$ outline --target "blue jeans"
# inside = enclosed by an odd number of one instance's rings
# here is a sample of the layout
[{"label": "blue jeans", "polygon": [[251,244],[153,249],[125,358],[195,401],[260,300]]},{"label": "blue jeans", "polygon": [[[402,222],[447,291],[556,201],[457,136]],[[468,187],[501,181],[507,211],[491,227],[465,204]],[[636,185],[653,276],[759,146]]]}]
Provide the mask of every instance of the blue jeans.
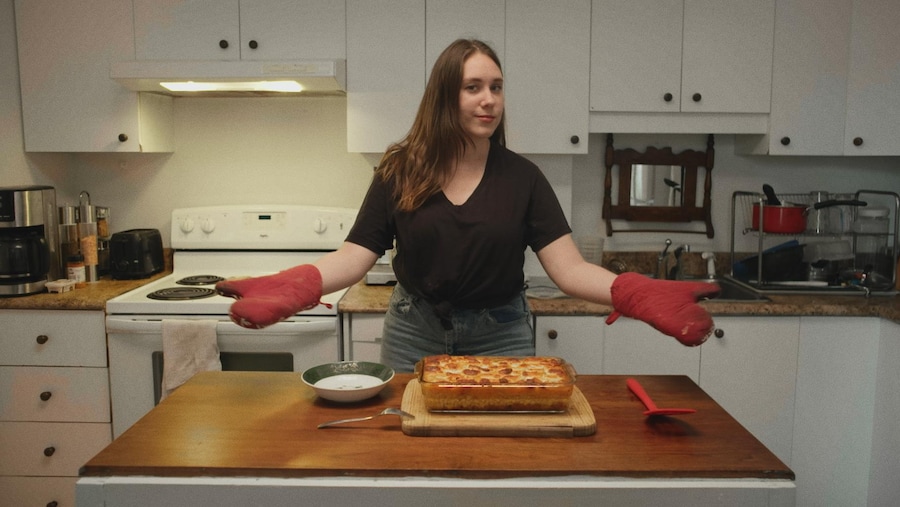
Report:
[{"label": "blue jeans", "polygon": [[453,308],[444,322],[438,316],[433,305],[422,299],[410,294],[399,284],[394,288],[384,323],[384,330],[380,361],[398,372],[412,372],[416,362],[425,356],[442,354],[459,355],[482,355],[535,356],[535,346],[531,315],[524,291],[504,305],[495,308],[475,310]]}]

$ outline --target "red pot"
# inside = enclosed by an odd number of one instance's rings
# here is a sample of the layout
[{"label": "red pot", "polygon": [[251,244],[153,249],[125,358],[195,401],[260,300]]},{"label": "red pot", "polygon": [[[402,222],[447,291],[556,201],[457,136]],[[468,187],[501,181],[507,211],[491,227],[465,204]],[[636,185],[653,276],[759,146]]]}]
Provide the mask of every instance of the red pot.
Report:
[{"label": "red pot", "polygon": [[[801,205],[781,204],[783,205],[767,205],[763,207],[763,232],[770,233],[776,233],[795,234],[805,232],[807,224],[807,215],[809,207]],[[752,229],[759,230],[759,214],[760,216],[759,204],[753,204],[752,215]]]},{"label": "red pot", "polygon": [[[839,205],[854,206],[866,206],[867,202],[856,200],[827,200],[810,206],[787,203],[775,205],[764,204],[763,215],[763,232],[770,233],[797,234],[806,231],[809,211],[813,209],[817,210]],[[752,230],[759,230],[759,203],[752,205]]]}]

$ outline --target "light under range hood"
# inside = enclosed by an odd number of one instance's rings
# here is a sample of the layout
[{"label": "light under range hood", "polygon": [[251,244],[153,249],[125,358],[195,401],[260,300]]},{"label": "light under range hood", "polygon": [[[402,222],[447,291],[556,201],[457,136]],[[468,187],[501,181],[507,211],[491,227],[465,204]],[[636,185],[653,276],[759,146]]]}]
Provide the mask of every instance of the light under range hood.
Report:
[{"label": "light under range hood", "polygon": [[110,68],[110,77],[129,90],[143,92],[151,92],[175,96],[242,96],[344,95],[346,91],[346,60],[262,61],[161,61],[145,60],[114,62]]}]

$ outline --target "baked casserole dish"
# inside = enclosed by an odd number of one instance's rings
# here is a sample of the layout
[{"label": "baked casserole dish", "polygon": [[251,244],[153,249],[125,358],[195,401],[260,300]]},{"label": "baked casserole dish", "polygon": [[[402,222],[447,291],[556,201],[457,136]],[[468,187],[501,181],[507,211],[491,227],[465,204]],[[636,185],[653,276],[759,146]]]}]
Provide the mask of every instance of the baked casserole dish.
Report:
[{"label": "baked casserole dish", "polygon": [[416,364],[416,371],[426,409],[430,411],[501,411],[558,412],[567,410],[574,389],[576,374],[573,367],[561,358],[537,356],[509,357],[496,356],[464,356],[437,355],[425,357]]}]

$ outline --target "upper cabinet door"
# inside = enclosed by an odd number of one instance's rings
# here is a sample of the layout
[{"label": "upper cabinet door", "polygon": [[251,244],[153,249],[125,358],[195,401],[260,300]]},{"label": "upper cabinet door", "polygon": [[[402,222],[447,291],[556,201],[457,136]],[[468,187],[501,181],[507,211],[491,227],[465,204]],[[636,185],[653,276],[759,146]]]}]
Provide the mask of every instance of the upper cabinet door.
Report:
[{"label": "upper cabinet door", "polygon": [[134,15],[136,58],[140,60],[253,60],[346,58],[346,28],[345,3],[328,0],[134,0]]},{"label": "upper cabinet door", "polygon": [[896,0],[855,0],[853,4],[847,96],[847,113],[843,149],[845,155],[900,155],[900,27],[900,12]]},{"label": "upper cabinet door", "polygon": [[401,140],[412,124],[425,87],[425,4],[423,0],[347,0],[347,80],[347,148],[349,152],[366,153],[383,153],[391,143]]},{"label": "upper cabinet door", "polygon": [[684,0],[684,23],[681,110],[688,112],[769,113],[770,106],[775,0]]},{"label": "upper cabinet door", "polygon": [[426,0],[426,81],[430,74],[435,61],[443,50],[452,42],[461,38],[478,39],[488,44],[498,56],[505,67],[505,0]]},{"label": "upper cabinet door", "polygon": [[682,54],[683,0],[594,0],[592,12],[592,32],[590,109],[594,111],[647,112],[680,112]]},{"label": "upper cabinet door", "polygon": [[15,5],[25,152],[166,152],[174,149],[172,97],[144,95],[127,90],[109,78],[110,62],[134,59],[131,3],[118,0],[94,0],[79,2],[60,2],[52,0],[18,0]]},{"label": "upper cabinet door", "polygon": [[298,59],[346,59],[346,13],[345,2],[330,0],[240,0],[241,59],[257,60]]},{"label": "upper cabinet door", "polygon": [[795,0],[787,2],[779,2],[777,6],[773,68],[772,100],[768,153],[775,155],[842,155],[843,148],[850,28],[852,5],[846,0]]},{"label": "upper cabinet door", "polygon": [[588,151],[590,56],[590,0],[570,0],[551,2],[540,0],[506,0],[505,92],[507,115],[507,139],[510,149],[521,153],[544,154],[582,154]]},{"label": "upper cabinet door", "polygon": [[241,47],[239,21],[239,0],[133,0],[134,10],[135,56],[137,60],[236,60],[240,58]]},{"label": "upper cabinet door", "polygon": [[591,110],[604,112],[692,112],[715,113],[769,113],[775,0],[631,0],[627,2],[616,0],[594,0],[592,15],[591,88]]}]

